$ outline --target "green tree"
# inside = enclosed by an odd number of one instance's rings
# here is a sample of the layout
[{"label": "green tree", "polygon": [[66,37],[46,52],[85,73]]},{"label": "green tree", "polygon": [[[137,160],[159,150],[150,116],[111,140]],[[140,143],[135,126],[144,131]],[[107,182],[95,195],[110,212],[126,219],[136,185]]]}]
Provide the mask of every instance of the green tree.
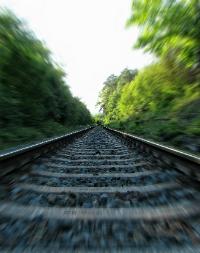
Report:
[{"label": "green tree", "polygon": [[104,86],[99,96],[99,101],[98,103],[105,116],[104,119],[105,123],[108,123],[112,121],[120,119],[119,118],[119,112],[118,103],[122,94],[123,87],[128,83],[133,80],[137,74],[137,70],[130,70],[126,68],[126,69],[123,70],[119,76],[112,75],[108,77],[106,81],[104,82]]},{"label": "green tree", "polygon": [[1,56],[0,61],[0,137],[0,146],[12,145],[22,142],[53,135],[65,132],[67,127],[71,128],[78,125],[91,123],[91,116],[85,105],[78,99],[73,97],[68,86],[64,80],[65,74],[61,68],[52,60],[50,51],[35,36],[27,27],[25,23],[21,21],[13,14],[9,11],[0,11],[0,52]]},{"label": "green tree", "polygon": [[135,46],[137,48],[143,48],[147,51],[154,52],[157,56],[161,56],[170,50],[177,54],[176,60],[183,62],[188,66],[192,67],[200,66],[200,4],[199,0],[176,0],[178,1],[170,0],[132,0],[132,14],[128,21],[128,26],[137,25],[140,29],[140,34]]}]

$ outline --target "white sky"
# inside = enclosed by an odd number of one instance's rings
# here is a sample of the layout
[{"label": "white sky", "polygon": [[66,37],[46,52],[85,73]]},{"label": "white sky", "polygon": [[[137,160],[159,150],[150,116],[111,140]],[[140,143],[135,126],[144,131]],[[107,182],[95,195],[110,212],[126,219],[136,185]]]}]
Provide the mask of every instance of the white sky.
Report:
[{"label": "white sky", "polygon": [[148,64],[152,61],[152,57],[148,55],[144,55],[141,50],[133,50],[132,47],[137,37],[138,33],[136,28],[125,29],[125,24],[130,12],[130,0],[0,0],[1,6],[9,8],[20,18],[25,19],[29,26],[35,33],[38,38],[44,41],[58,63],[62,65],[67,74],[67,82],[71,88],[72,93],[76,96],[80,97],[86,104],[93,114],[98,111],[95,105],[97,101],[98,93],[102,87],[104,82],[109,75],[114,74],[118,75],[123,69],[127,67],[131,69],[140,68]]}]

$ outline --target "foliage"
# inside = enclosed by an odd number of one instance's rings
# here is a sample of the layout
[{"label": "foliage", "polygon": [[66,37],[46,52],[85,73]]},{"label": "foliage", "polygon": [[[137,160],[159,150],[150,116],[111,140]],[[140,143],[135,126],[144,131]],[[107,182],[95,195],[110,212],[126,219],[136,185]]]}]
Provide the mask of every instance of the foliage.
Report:
[{"label": "foliage", "polygon": [[103,112],[105,116],[105,122],[108,123],[112,120],[117,120],[119,115],[119,113],[118,102],[121,96],[121,91],[128,81],[129,82],[134,79],[137,74],[137,71],[135,70],[124,69],[118,77],[113,75],[109,76],[105,82],[102,91],[100,92],[98,104]]},{"label": "foliage", "polygon": [[[180,75],[180,71],[177,66],[173,68],[173,64],[166,59],[164,59],[159,62],[149,66],[140,71],[133,79],[128,81],[119,90],[117,81],[120,77],[115,77],[115,83],[111,84],[116,88],[110,90],[109,96],[106,101],[103,96],[108,94],[104,93],[107,83],[106,81],[100,95],[100,104],[104,103],[102,107],[107,109],[103,111],[103,119],[104,123],[116,128],[140,135],[163,142],[169,142],[170,144],[183,145],[183,140],[190,138],[198,145],[198,140],[196,137],[200,135],[200,123],[199,119],[200,111],[200,88],[199,83],[192,83],[188,84],[188,73],[187,69],[182,69],[182,75]],[[116,92],[118,91],[118,97],[116,97]],[[109,106],[112,105],[115,100],[114,106]]]},{"label": "foliage", "polygon": [[25,23],[18,19],[10,11],[1,11],[0,16],[0,52],[1,56],[0,61],[0,123],[1,136],[0,147],[6,146],[8,142],[12,145],[21,141],[26,141],[47,136],[66,131],[66,129],[72,126],[88,124],[91,120],[90,114],[85,105],[77,98],[72,96],[69,87],[65,84],[64,79],[65,75],[63,71],[52,59],[49,51],[42,42],[38,40],[32,32],[28,30]]},{"label": "foliage", "polygon": [[199,48],[200,40],[200,4],[199,0],[176,0],[178,1],[170,0],[132,0],[132,14],[128,21],[128,26],[137,25],[140,29],[140,35],[135,45],[136,48],[143,48],[147,51],[154,52],[157,56],[161,56],[167,52],[171,51],[177,54],[176,60],[178,64],[180,61],[190,67],[200,65],[200,46]]},{"label": "foliage", "polygon": [[147,137],[148,138],[188,148],[193,151],[200,152],[200,80],[200,4],[199,0],[132,0],[132,12],[127,24],[129,26],[136,25],[139,29],[139,36],[134,47],[143,49],[153,54],[157,57],[157,62],[143,69],[133,78],[127,81],[119,88],[118,81],[122,76],[112,76],[107,79],[101,92],[99,101],[100,105],[103,110],[103,117],[104,123],[116,128],[124,130]]}]

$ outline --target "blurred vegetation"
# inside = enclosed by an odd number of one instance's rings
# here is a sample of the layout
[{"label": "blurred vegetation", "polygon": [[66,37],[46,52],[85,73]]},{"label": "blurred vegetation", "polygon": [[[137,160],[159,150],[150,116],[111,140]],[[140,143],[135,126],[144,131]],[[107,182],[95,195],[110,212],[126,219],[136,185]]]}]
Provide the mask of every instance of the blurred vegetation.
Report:
[{"label": "blurred vegetation", "polygon": [[140,30],[140,35],[134,47],[141,48],[156,55],[156,62],[139,71],[126,69],[118,76],[111,75],[105,82],[102,90],[99,95],[99,105],[102,111],[104,124],[158,141],[181,147],[196,153],[200,152],[200,2],[195,0],[186,1],[182,0],[175,1],[171,0],[151,0],[132,0],[132,14],[128,22],[128,26],[137,25]]},{"label": "blurred vegetation", "polygon": [[3,9],[0,13],[0,103],[0,149],[15,145],[24,142],[33,141],[33,140],[60,134],[80,125],[85,125],[91,123],[91,116],[85,105],[77,98],[73,97],[68,86],[64,80],[65,75],[63,71],[51,58],[51,54],[44,44],[36,38],[34,34],[27,28],[25,23],[21,21],[10,12]]}]

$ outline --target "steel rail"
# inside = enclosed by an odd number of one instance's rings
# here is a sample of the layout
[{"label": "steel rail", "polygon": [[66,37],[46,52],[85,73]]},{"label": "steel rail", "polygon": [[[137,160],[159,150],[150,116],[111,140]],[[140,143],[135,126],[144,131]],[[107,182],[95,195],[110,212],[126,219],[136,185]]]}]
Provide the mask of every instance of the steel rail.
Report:
[{"label": "steel rail", "polygon": [[138,136],[127,133],[114,129],[104,126],[104,128],[115,135],[120,137],[125,140],[128,145],[133,148],[136,148],[144,152],[150,153],[151,154],[156,158],[155,160],[158,164],[163,162],[171,166],[172,169],[176,169],[199,181],[200,181],[200,157],[190,154],[174,148],[160,144],[156,142],[145,139]]},{"label": "steel rail", "polygon": [[71,143],[74,139],[79,137],[94,127],[92,126],[76,131],[60,136],[56,137],[34,144],[21,148],[1,154],[0,155],[0,176],[2,176],[10,172],[27,164],[33,160],[37,158],[43,154],[66,144],[67,143]]}]

